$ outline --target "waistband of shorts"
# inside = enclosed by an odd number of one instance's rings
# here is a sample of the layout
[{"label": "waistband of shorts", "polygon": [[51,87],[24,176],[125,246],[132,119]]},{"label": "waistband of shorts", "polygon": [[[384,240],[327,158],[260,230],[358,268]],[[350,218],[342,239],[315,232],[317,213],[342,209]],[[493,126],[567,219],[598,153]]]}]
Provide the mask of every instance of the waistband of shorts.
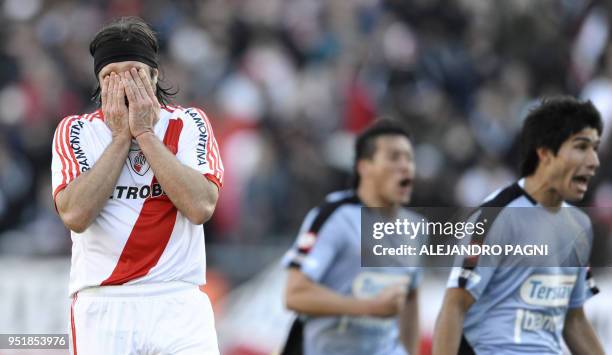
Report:
[{"label": "waistband of shorts", "polygon": [[185,291],[197,289],[199,285],[181,281],[171,281],[169,282],[150,283],[142,284],[120,285],[89,287],[78,291],[78,297],[96,297],[100,296],[109,297],[125,297],[152,296],[165,295]]}]

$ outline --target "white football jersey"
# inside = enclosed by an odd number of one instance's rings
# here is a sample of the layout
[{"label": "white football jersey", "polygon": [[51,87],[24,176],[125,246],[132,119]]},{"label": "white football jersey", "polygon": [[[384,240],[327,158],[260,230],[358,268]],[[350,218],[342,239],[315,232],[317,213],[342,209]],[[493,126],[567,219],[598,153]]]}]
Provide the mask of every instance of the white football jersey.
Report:
[{"label": "white football jersey", "polygon": [[[93,222],[83,233],[71,232],[72,246],[72,259],[70,278],[70,295],[86,287],[105,285],[137,284],[172,281],[184,281],[198,285],[205,284],[205,260],[204,231],[202,225],[192,224],[172,203],[163,190],[136,141],[132,140],[130,150],[115,187],[107,203]],[[197,108],[186,108],[169,106],[160,109],[160,118],[154,129],[155,134],[176,156],[184,164],[198,171],[220,188],[223,182],[223,167],[218,146],[210,123],[204,112]],[[105,122],[101,109],[92,113],[79,116],[68,116],[59,123],[53,141],[52,180],[54,199],[57,194],[82,173],[92,168],[111,142],[111,132]],[[83,200],[87,200],[89,196],[82,196]]]}]

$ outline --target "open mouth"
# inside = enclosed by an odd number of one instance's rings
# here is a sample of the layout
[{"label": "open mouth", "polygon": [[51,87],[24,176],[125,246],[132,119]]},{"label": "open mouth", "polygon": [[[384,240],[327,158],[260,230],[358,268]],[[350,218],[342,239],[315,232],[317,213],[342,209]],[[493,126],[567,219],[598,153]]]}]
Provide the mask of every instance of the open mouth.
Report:
[{"label": "open mouth", "polygon": [[588,184],[589,180],[589,177],[585,176],[574,176],[572,180],[576,182],[581,183]]},{"label": "open mouth", "polygon": [[580,190],[585,191],[587,190],[588,184],[592,176],[590,175],[577,175],[572,178],[572,182],[573,182],[577,185]]},{"label": "open mouth", "polygon": [[399,185],[400,187],[405,188],[410,186],[412,182],[413,181],[409,178],[405,178],[401,180],[400,179]]}]

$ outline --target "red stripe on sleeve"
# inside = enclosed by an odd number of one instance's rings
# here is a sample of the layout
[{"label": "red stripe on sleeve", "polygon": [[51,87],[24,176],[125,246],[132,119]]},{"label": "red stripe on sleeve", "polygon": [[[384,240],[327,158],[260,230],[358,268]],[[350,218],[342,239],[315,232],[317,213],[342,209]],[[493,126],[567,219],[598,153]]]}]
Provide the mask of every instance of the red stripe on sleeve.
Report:
[{"label": "red stripe on sleeve", "polygon": [[53,195],[53,199],[55,210],[58,211],[57,204],[57,197],[58,193],[64,189],[68,185],[64,183],[62,183],[54,190]]},{"label": "red stripe on sleeve", "polygon": [[61,153],[66,162],[66,183],[69,183],[72,179],[72,175],[71,173],[73,168],[72,167],[73,163],[71,162],[70,157],[67,151],[66,140],[66,133],[67,127],[69,127],[71,122],[74,118],[68,117],[65,122],[60,133],[60,139],[59,144]]},{"label": "red stripe on sleeve", "polygon": [[59,132],[59,152],[66,164],[65,168],[65,172],[66,178],[65,183],[69,183],[72,179],[73,162],[72,162],[68,152],[68,148],[66,143],[67,139],[67,131],[69,128],[71,122],[74,118],[74,116],[66,117],[62,123],[61,128]]},{"label": "red stripe on sleeve", "polygon": [[219,180],[217,176],[210,174],[205,174],[204,176],[210,181],[214,183],[217,187],[219,189],[223,188],[221,187],[223,186],[221,181]]},{"label": "red stripe on sleeve", "polygon": [[[59,143],[61,139],[60,137],[60,133],[62,128],[62,125],[65,123],[63,119],[59,124],[56,130],[55,135],[55,151],[60,160],[62,168],[61,167],[62,178],[62,182],[59,186],[64,185],[67,183],[67,178],[65,168],[66,170],[66,162],[64,158],[62,153],[60,151],[60,145]],[[56,194],[56,192],[54,192],[54,197]]]},{"label": "red stripe on sleeve", "polygon": [[55,133],[55,150],[56,154],[59,158],[61,163],[62,182],[57,186],[53,192],[53,197],[54,205],[57,212],[56,198],[59,192],[65,188],[70,181],[68,175],[70,167],[70,162],[68,157],[65,153],[64,141],[64,137],[63,133],[67,124],[77,116],[67,116],[59,123]]},{"label": "red stripe on sleeve", "polygon": [[208,139],[206,143],[206,158],[210,167],[214,172],[214,164],[211,160],[211,158],[214,159],[214,158],[211,154],[210,145],[211,147],[211,141],[214,137],[213,132],[209,123],[208,118],[205,113],[201,110],[197,108],[195,108],[197,112],[201,115],[203,120],[206,125],[209,135]]},{"label": "red stripe on sleeve", "polygon": [[222,161],[217,142],[215,139],[213,146],[213,148],[215,152],[218,159],[218,168],[216,172],[220,180],[224,179],[223,178],[224,170]]},{"label": "red stripe on sleeve", "polygon": [[73,168],[71,172],[71,181],[73,180],[81,174],[80,167],[80,165],[78,161],[75,156],[73,148],[71,147],[70,136],[70,130],[72,126],[72,123],[78,118],[76,117],[69,121],[66,127],[66,135],[65,139],[67,147],[68,152],[69,150],[70,156],[70,160],[72,164]]},{"label": "red stripe on sleeve", "polygon": [[73,171],[73,163],[70,158],[68,151],[67,140],[68,142],[67,134],[71,123],[74,118],[69,117],[64,124],[60,133],[60,150],[62,155],[66,161],[66,176],[67,178],[66,183],[69,183],[73,178],[72,169]]}]

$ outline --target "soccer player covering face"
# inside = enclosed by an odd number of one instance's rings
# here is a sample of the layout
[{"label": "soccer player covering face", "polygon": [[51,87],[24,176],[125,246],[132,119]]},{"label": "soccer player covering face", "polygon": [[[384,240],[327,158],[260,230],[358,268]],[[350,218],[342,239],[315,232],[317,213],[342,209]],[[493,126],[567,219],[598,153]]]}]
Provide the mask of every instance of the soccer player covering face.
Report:
[{"label": "soccer player covering face", "polygon": [[[452,271],[441,310],[436,323],[433,345],[433,355],[466,354],[562,354],[562,337],[572,354],[603,354],[603,349],[583,310],[583,303],[597,291],[588,268],[574,265],[542,267],[531,266],[503,267],[482,264],[477,261],[465,263]],[[556,98],[544,101],[528,115],[524,123],[521,140],[522,156],[521,174],[524,178],[490,197],[482,206],[502,208],[495,222],[499,225],[505,242],[509,244],[535,236],[537,230],[547,229],[557,231],[550,238],[554,249],[566,248],[570,243],[560,242],[568,239],[574,241],[577,229],[592,238],[590,219],[582,212],[569,206],[565,201],[580,201],[587,191],[589,183],[600,164],[597,151],[603,126],[600,115],[590,102],[581,102],[572,98]],[[584,255],[590,255],[591,239],[589,240]],[[521,217],[509,222],[512,215]]]},{"label": "soccer player covering face", "polygon": [[210,122],[202,110],[168,105],[169,94],[158,83],[157,39],[148,25],[136,18],[122,18],[99,30],[90,46],[97,80],[100,108],[91,113],[66,117],[58,125],[53,142],[52,179],[55,204],[62,221],[70,229],[73,244],[69,291],[73,298],[70,314],[71,354],[219,354],[211,306],[207,296],[197,287],[205,283],[205,262],[203,224],[212,217],[223,180],[223,166]]},{"label": "soccer player covering face", "polygon": [[323,204],[308,213],[294,245],[286,255],[283,261],[288,268],[288,276],[285,293],[286,306],[299,315],[291,330],[283,354],[300,354],[315,355],[332,354],[371,355],[418,354],[418,341],[419,337],[417,287],[421,277],[420,270],[413,268],[361,268],[360,232],[362,207],[384,207],[386,212],[406,218],[422,218],[401,206],[409,202],[412,191],[415,170],[412,146],[407,132],[396,121],[382,120],[377,122],[359,136],[356,143],[355,165],[356,185],[354,190],[331,193]]}]

